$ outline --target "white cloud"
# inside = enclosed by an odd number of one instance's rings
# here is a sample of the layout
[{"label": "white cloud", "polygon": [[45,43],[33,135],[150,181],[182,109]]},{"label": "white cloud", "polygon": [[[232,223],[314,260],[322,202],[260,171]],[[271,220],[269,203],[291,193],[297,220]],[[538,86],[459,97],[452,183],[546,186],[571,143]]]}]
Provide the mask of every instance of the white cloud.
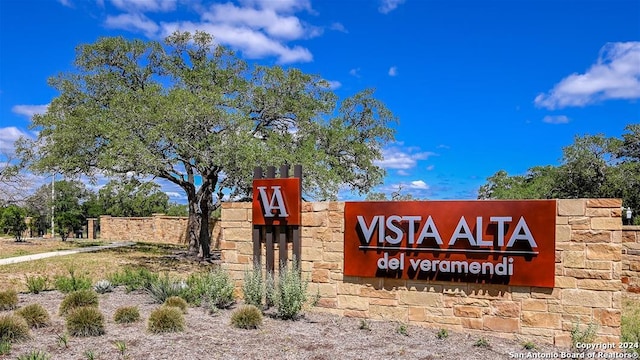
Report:
[{"label": "white cloud", "polygon": [[66,7],[72,7],[72,5],[70,1],[71,0],[58,0],[58,2],[62,5]]},{"label": "white cloud", "polygon": [[15,145],[15,141],[21,137],[25,137],[29,138],[30,137],[27,133],[22,131],[16,127],[6,127],[4,128],[0,128],[0,152],[8,152],[12,153],[14,149]]},{"label": "white cloud", "polygon": [[303,10],[311,11],[311,4],[309,0],[240,0],[241,3],[246,6],[258,7],[258,8],[275,10],[281,12],[293,12]]},{"label": "white cloud", "polygon": [[424,160],[436,154],[431,152],[414,152],[414,149],[401,149],[397,147],[391,147],[389,148],[383,149],[383,160],[377,161],[376,160],[375,165],[388,169],[403,170],[407,170],[415,167],[418,160]]},{"label": "white cloud", "polygon": [[351,69],[349,72],[350,75],[360,78],[361,77],[360,72],[361,69],[359,68],[353,68],[355,69]]},{"label": "white cloud", "polygon": [[425,182],[421,180],[416,180],[418,181],[413,181],[411,182],[409,187],[413,189],[420,189],[424,190],[429,189],[429,187]]},{"label": "white cloud", "polygon": [[339,31],[339,32],[348,33],[348,31],[342,23],[336,22],[334,23],[332,23],[329,27],[330,30]]},{"label": "white cloud", "polygon": [[574,73],[563,79],[548,92],[539,94],[534,101],[537,106],[553,110],[573,106],[584,106],[601,101],[612,99],[620,99],[631,100],[640,98],[640,42],[620,42],[616,43],[609,43],[602,48],[596,62],[583,74]]},{"label": "white cloud", "polygon": [[16,105],[12,107],[12,112],[16,114],[22,115],[31,118],[37,114],[43,114],[47,112],[48,104],[44,105]]},{"label": "white cloud", "polygon": [[176,6],[176,0],[110,0],[111,4],[117,8],[124,11],[129,12],[166,12],[175,10]]},{"label": "white cloud", "polygon": [[402,169],[397,171],[397,174],[401,176],[408,176],[411,174],[407,171]]},{"label": "white cloud", "polygon": [[144,15],[135,13],[129,14],[122,14],[115,16],[107,16],[105,22],[105,26],[116,29],[122,29],[135,32],[139,31],[145,34],[145,36],[152,38],[157,36],[160,26]]},{"label": "white cloud", "polygon": [[341,82],[338,81],[326,80],[329,85],[329,88],[332,90],[334,90],[341,87],[342,86]]},{"label": "white cloud", "polygon": [[405,0],[381,0],[379,8],[378,6],[378,11],[381,13],[386,14],[396,9],[397,7],[405,2]]},{"label": "white cloud", "polygon": [[569,123],[570,119],[567,116],[563,115],[551,116],[549,115],[544,117],[542,121],[545,123],[552,124],[564,124]]},{"label": "white cloud", "polygon": [[388,71],[388,75],[393,77],[397,75],[397,68],[396,66],[392,66]]},{"label": "white cloud", "polygon": [[427,172],[428,171],[431,171],[435,169],[435,166],[434,165],[430,165],[426,167]]}]

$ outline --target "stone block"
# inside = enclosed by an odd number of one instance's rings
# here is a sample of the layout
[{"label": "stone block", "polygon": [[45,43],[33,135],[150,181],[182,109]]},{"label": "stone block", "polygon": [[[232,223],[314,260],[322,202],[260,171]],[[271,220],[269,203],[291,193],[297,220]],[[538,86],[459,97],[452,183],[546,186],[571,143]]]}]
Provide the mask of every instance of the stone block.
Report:
[{"label": "stone block", "polygon": [[329,283],[330,281],[330,271],[326,269],[313,269],[311,275],[311,281],[315,283]]},{"label": "stone block", "polygon": [[621,311],[612,309],[593,309],[593,315],[595,322],[601,326],[619,327],[621,323]]},{"label": "stone block", "polygon": [[482,318],[483,322],[483,330],[498,332],[515,333],[519,333],[520,326],[519,319],[509,318],[496,317],[492,316],[486,316]]},{"label": "stone block", "polygon": [[372,305],[392,306],[398,306],[398,300],[394,299],[371,298],[369,298],[369,299],[369,304]]},{"label": "stone block", "polygon": [[341,282],[337,284],[337,293],[343,295],[360,295],[361,285],[357,284],[349,283],[345,282]]},{"label": "stone block", "polygon": [[473,306],[467,306],[462,305],[458,306],[454,306],[453,308],[453,312],[454,316],[468,318],[481,318],[483,313],[483,309],[481,307]]},{"label": "stone block", "polygon": [[322,298],[320,299],[319,299],[316,305],[316,307],[325,308],[337,308],[338,306],[337,299],[333,298]]},{"label": "stone block", "polygon": [[622,204],[622,200],[620,199],[591,199],[587,200],[587,207],[594,208],[621,208]]},{"label": "stone block", "polygon": [[482,319],[470,318],[462,318],[461,320],[461,324],[463,328],[469,329],[482,330],[483,328],[483,321]]},{"label": "stone block", "polygon": [[563,216],[581,216],[585,215],[586,211],[586,199],[562,199],[557,201],[558,207],[558,215]]},{"label": "stone block", "polygon": [[577,279],[577,287],[581,289],[595,290],[606,291],[606,290],[613,291],[618,291],[622,290],[622,282],[619,280],[607,280],[585,279]]},{"label": "stone block", "polygon": [[390,320],[395,321],[406,322],[408,318],[408,311],[406,307],[387,306],[373,305],[369,305],[369,314],[370,318],[375,319]]},{"label": "stone block", "polygon": [[561,301],[563,305],[586,306],[596,308],[611,308],[612,304],[612,293],[608,291],[600,291],[577,289],[563,289],[561,296]]},{"label": "stone block", "polygon": [[342,314],[343,316],[348,317],[359,318],[363,318],[365,319],[369,317],[369,315],[368,311],[360,310],[344,310]]},{"label": "stone block", "polygon": [[301,252],[301,257],[303,261],[322,261],[323,259],[323,252],[321,249],[305,247],[302,247]]},{"label": "stone block", "polygon": [[592,260],[605,260],[620,261],[622,257],[622,247],[617,244],[602,244],[598,243],[596,244],[587,244],[586,251],[587,259]]},{"label": "stone block", "polygon": [[312,205],[312,211],[314,212],[327,211],[329,207],[329,203],[327,202],[313,202]]},{"label": "stone block", "polygon": [[369,308],[369,303],[367,298],[357,296],[349,295],[337,295],[338,304],[339,308],[347,310],[352,310],[367,311]]},{"label": "stone block", "polygon": [[248,217],[248,212],[246,209],[228,208],[223,208],[221,211],[221,217],[226,221],[246,221],[250,220]]},{"label": "stone block", "polygon": [[542,299],[525,299],[521,301],[521,309],[524,311],[535,311],[544,312],[548,311],[548,306],[546,301]]},{"label": "stone block", "polygon": [[611,231],[597,230],[574,230],[572,233],[572,241],[578,242],[591,243],[605,243],[612,242]]},{"label": "stone block", "polygon": [[571,241],[572,230],[570,225],[557,225],[555,230],[556,234],[556,243],[560,243],[567,242]]},{"label": "stone block", "polygon": [[589,217],[611,217],[612,215],[612,209],[608,208],[597,208],[587,207],[586,211],[586,215]]},{"label": "stone block", "polygon": [[227,241],[251,241],[252,237],[252,233],[250,229],[242,228],[227,228],[223,230],[223,238]]},{"label": "stone block", "polygon": [[554,337],[553,342],[554,346],[561,348],[568,348],[571,346],[572,342],[571,335],[567,333],[558,333],[560,334],[555,334]]},{"label": "stone block", "polygon": [[567,223],[571,226],[572,230],[578,230],[589,229],[590,227],[590,218],[588,217],[570,217]]},{"label": "stone block", "polygon": [[612,270],[613,266],[613,262],[609,261],[585,260],[585,267],[586,269],[599,270]]},{"label": "stone block", "polygon": [[556,225],[566,225],[568,224],[568,220],[569,218],[565,216],[557,216],[556,219]]},{"label": "stone block", "polygon": [[562,251],[562,263],[564,267],[569,268],[583,268],[585,261],[585,256],[584,252],[580,251]]},{"label": "stone block", "polygon": [[604,217],[592,217],[591,220],[591,228],[594,230],[621,230],[622,226],[622,222],[620,218]]},{"label": "stone block", "polygon": [[334,298],[337,296],[337,292],[336,285],[334,284],[318,284],[317,293],[321,298]]},{"label": "stone block", "polygon": [[322,260],[326,262],[342,263],[344,259],[344,255],[343,252],[324,252],[322,256]]},{"label": "stone block", "polygon": [[424,307],[420,307],[410,306],[408,308],[408,320],[412,322],[423,322],[427,321],[427,316]]},{"label": "stone block", "polygon": [[440,307],[443,305],[442,298],[441,294],[425,292],[404,291],[398,293],[398,299],[400,304],[403,305],[424,306],[427,307]]},{"label": "stone block", "polygon": [[556,329],[561,329],[562,320],[562,316],[558,314],[539,312],[523,311],[521,318],[521,322],[522,326],[527,326],[539,328]]},{"label": "stone block", "polygon": [[397,293],[394,291],[388,291],[384,289],[377,289],[370,287],[365,287],[361,289],[360,294],[362,296],[372,298],[393,299],[397,299]]},{"label": "stone block", "polygon": [[577,283],[576,279],[572,277],[560,276],[556,276],[555,279],[555,287],[560,289],[565,288],[575,288],[577,287]]},{"label": "stone block", "polygon": [[491,303],[491,314],[495,316],[502,317],[515,318],[519,316],[520,312],[520,303],[509,301],[495,301]]}]

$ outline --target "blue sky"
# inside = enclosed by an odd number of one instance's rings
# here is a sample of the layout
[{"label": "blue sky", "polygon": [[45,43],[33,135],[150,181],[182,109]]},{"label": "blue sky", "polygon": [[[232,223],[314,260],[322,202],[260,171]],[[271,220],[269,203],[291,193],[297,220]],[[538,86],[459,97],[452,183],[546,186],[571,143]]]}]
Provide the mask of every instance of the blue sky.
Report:
[{"label": "blue sky", "polygon": [[[32,114],[44,111],[56,92],[47,85],[47,78],[59,72],[71,70],[77,44],[90,43],[103,35],[160,40],[175,29],[207,31],[249,61],[299,68],[329,80],[340,97],[346,97],[368,87],[377,88],[376,94],[398,117],[397,142],[385,148],[383,166],[387,171],[385,183],[376,189],[388,193],[402,186],[403,192],[430,199],[473,199],[487,178],[502,168],[511,174],[521,174],[534,165],[558,165],[563,147],[572,144],[575,135],[600,133],[620,137],[626,124],[640,123],[640,1],[596,0],[509,0],[350,0],[250,0],[228,1],[183,0],[41,0],[1,0],[0,5],[0,151],[10,152],[17,136],[34,136],[27,128]],[[163,185],[176,201],[184,196],[178,189]]]}]

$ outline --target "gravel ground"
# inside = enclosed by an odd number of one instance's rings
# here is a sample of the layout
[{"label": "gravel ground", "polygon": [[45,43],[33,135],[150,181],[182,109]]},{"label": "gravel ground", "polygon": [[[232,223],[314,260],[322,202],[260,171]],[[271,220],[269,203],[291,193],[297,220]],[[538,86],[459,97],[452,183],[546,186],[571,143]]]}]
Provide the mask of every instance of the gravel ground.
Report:
[{"label": "gravel ground", "polygon": [[[92,351],[96,359],[284,359],[505,359],[527,356],[528,350],[524,350],[521,342],[487,336],[488,347],[473,346],[481,336],[461,333],[449,332],[448,338],[440,340],[436,336],[437,329],[407,326],[405,335],[398,333],[399,323],[369,320],[370,331],[361,329],[361,319],[346,318],[310,310],[296,321],[287,321],[266,317],[262,326],[256,330],[237,329],[230,325],[231,308],[210,316],[204,308],[189,308],[186,317],[186,328],[185,332],[157,335],[146,332],[146,321],[151,311],[157,307],[148,295],[142,292],[126,293],[123,288],[118,288],[113,292],[100,295],[100,309],[106,318],[106,334],[102,336],[82,338],[68,337],[67,347],[59,341],[65,332],[64,319],[58,316],[58,309],[64,295],[56,290],[37,294],[19,294],[19,306],[40,302],[49,312],[53,321],[49,327],[32,330],[32,339],[24,342],[13,344],[11,354],[0,358],[14,359],[33,350],[45,351],[51,355],[51,359],[88,359],[87,351]],[[142,320],[128,325],[116,324],[112,319],[117,307],[138,305]],[[567,350],[537,344],[541,353],[560,353]],[[123,341],[127,349],[121,352],[116,346],[117,341]]]}]

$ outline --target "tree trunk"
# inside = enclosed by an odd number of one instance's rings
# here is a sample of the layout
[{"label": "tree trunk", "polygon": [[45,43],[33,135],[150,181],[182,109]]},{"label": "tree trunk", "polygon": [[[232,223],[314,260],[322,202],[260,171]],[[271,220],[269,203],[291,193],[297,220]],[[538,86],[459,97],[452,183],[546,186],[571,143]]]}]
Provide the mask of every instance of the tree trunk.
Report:
[{"label": "tree trunk", "polygon": [[189,211],[187,230],[187,237],[189,245],[188,251],[194,255],[199,254],[205,259],[210,258],[210,240],[209,224],[210,210],[212,198],[212,191],[207,187],[202,187],[196,194],[190,195],[188,193]]}]

